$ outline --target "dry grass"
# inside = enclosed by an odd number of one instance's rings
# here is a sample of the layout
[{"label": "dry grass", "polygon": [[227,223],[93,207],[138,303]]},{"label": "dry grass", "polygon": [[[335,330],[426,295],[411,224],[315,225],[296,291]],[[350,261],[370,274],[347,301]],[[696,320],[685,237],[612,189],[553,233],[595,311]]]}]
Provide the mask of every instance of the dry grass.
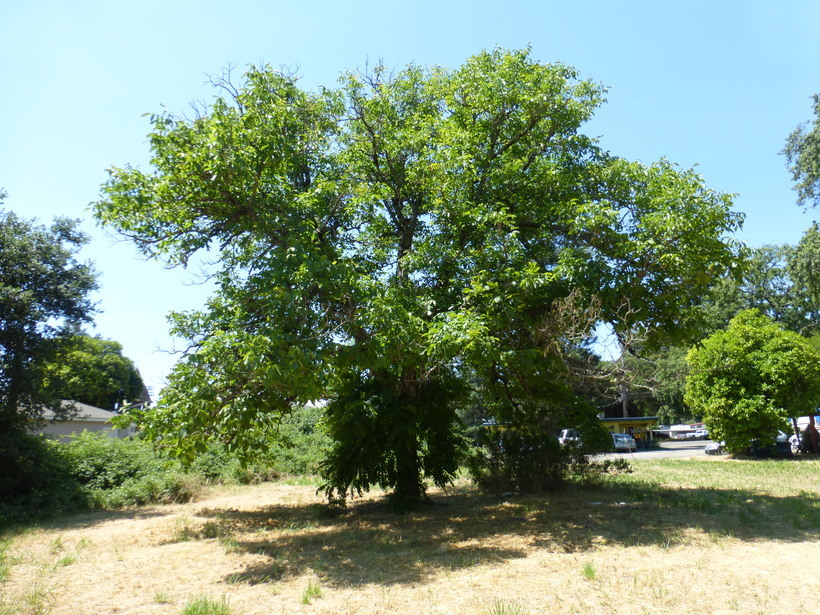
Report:
[{"label": "dry grass", "polygon": [[[199,595],[225,601],[234,615],[302,613],[353,614],[406,613],[498,614],[645,613],[815,613],[817,601],[806,588],[815,587],[820,551],[817,498],[820,463],[803,463],[790,490],[778,482],[776,488],[705,486],[697,479],[674,483],[680,464],[636,464],[636,473],[595,487],[574,487],[557,494],[501,500],[476,493],[466,483],[433,495],[436,504],[413,514],[393,515],[374,493],[333,516],[311,486],[272,484],[213,491],[196,503],[72,517],[58,524],[17,534],[2,554],[8,571],[0,586],[0,614],[178,614]],[[697,467],[706,472],[733,473],[735,462],[721,460]]]}]

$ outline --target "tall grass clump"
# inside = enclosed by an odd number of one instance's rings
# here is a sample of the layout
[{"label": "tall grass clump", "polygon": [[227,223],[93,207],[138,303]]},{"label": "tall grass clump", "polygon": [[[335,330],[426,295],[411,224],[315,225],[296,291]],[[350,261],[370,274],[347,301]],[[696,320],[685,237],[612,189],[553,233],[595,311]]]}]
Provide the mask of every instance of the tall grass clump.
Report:
[{"label": "tall grass clump", "polygon": [[486,615],[529,615],[529,610],[524,605],[519,602],[512,602],[495,598],[491,607],[485,611]]},{"label": "tall grass clump", "polygon": [[226,597],[224,596],[218,601],[206,596],[200,596],[189,601],[182,610],[181,615],[230,615],[231,611]]},{"label": "tall grass clump", "polygon": [[321,587],[317,581],[311,580],[308,585],[303,592],[301,600],[302,604],[309,604],[315,599],[321,598],[323,594]]}]

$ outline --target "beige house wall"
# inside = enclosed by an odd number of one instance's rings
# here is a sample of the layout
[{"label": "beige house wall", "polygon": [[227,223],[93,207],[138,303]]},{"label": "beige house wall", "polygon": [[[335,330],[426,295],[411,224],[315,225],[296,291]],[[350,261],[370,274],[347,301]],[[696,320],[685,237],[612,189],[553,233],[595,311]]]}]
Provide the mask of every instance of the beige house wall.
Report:
[{"label": "beige house wall", "polygon": [[85,404],[74,402],[64,402],[66,404],[71,403],[77,415],[65,420],[53,420],[54,413],[46,409],[44,416],[45,422],[37,432],[61,440],[67,440],[70,436],[79,434],[85,431],[92,432],[101,432],[112,438],[127,438],[132,436],[136,433],[136,429],[133,425],[126,429],[115,429],[110,420],[118,414]]},{"label": "beige house wall", "polygon": [[85,431],[92,432],[102,432],[106,435],[113,438],[127,438],[134,435],[134,427],[124,430],[114,429],[110,423],[104,422],[72,419],[72,420],[48,422],[41,428],[40,433],[62,440],[67,440],[70,436],[77,435]]}]

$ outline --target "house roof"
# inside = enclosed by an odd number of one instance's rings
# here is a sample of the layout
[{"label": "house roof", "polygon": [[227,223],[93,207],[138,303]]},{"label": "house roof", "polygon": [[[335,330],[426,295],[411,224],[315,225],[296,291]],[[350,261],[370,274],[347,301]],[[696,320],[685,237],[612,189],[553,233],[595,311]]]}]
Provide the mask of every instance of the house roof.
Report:
[{"label": "house roof", "polygon": [[79,402],[74,402],[67,400],[63,400],[62,404],[64,408],[72,408],[77,413],[64,419],[58,419],[52,409],[45,409],[42,418],[47,421],[64,420],[84,421],[93,422],[106,422],[117,415],[117,413]]},{"label": "house roof", "polygon": [[654,422],[658,422],[659,418],[658,416],[647,416],[645,417],[623,417],[601,418],[600,420],[603,422],[615,422],[619,423],[640,422],[649,423]]}]

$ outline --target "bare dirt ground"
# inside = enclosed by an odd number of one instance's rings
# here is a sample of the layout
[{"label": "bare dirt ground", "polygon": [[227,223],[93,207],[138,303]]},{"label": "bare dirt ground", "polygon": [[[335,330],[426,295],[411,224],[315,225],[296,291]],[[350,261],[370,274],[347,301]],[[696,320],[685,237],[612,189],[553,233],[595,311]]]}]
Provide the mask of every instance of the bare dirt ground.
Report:
[{"label": "bare dirt ground", "polygon": [[103,614],[178,614],[197,596],[226,600],[233,615],[437,613],[448,614],[588,614],[683,613],[687,614],[817,613],[820,542],[816,531],[791,529],[788,525],[744,523],[735,511],[682,514],[679,510],[637,501],[621,501],[613,493],[564,492],[538,498],[504,501],[474,492],[466,483],[444,493],[434,491],[435,505],[413,514],[393,515],[379,502],[377,494],[356,501],[339,515],[329,515],[314,487],[264,483],[257,486],[215,489],[194,503],[70,517],[54,525],[16,535],[4,555],[10,566],[0,588],[0,614],[98,615]]}]

